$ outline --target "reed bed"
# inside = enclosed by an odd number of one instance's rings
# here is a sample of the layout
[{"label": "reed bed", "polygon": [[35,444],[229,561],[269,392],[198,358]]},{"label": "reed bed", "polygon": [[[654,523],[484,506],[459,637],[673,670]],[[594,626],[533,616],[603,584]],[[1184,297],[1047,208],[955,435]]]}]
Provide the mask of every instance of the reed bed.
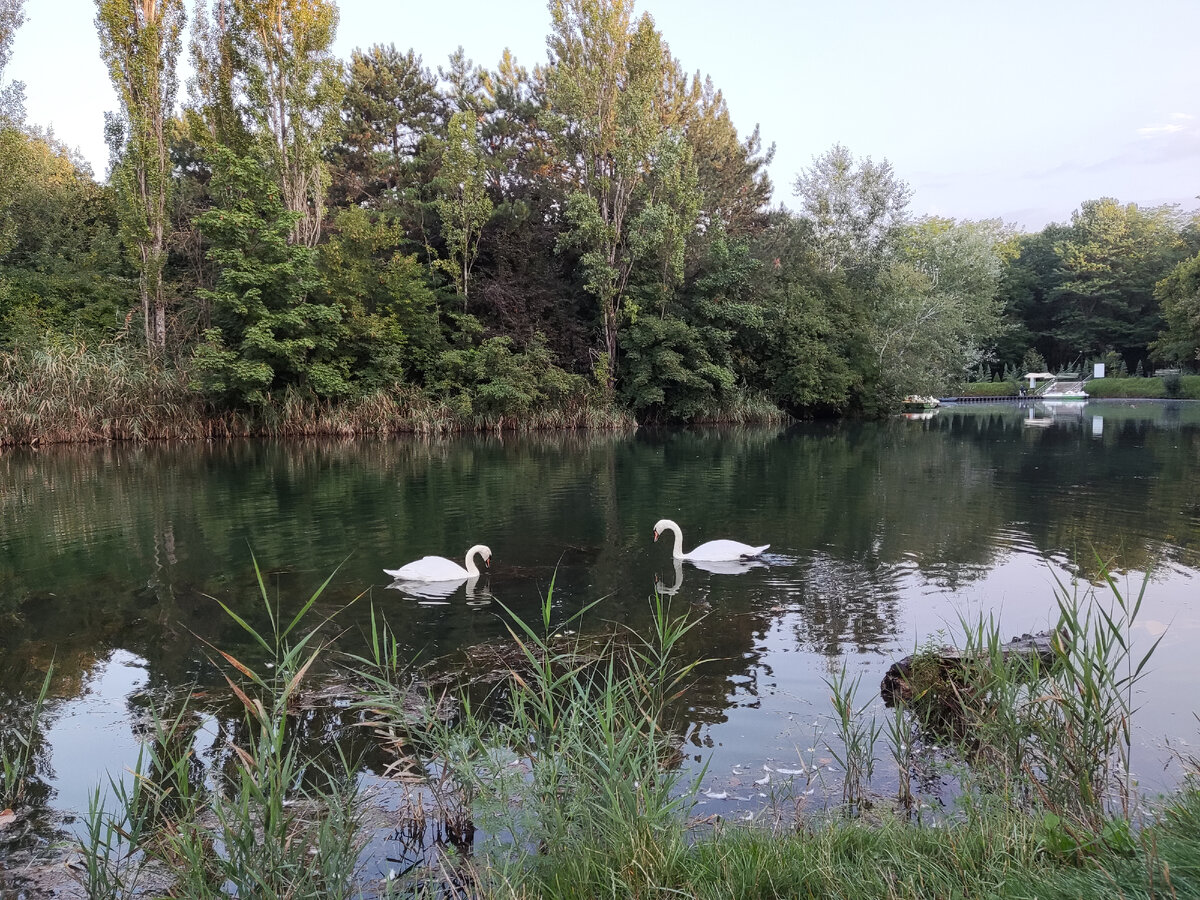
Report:
[{"label": "reed bed", "polygon": [[432,436],[466,432],[524,432],[559,429],[634,430],[637,422],[625,411],[597,404],[592,397],[582,394],[520,414],[464,417],[413,385],[399,384],[363,397],[330,402],[289,387],[276,401],[256,411],[218,410],[192,387],[185,362],[152,360],[132,346],[110,342],[94,346],[71,340],[47,340],[41,344],[0,353],[0,446],[122,441],[217,440],[243,437],[378,436],[409,434]]}]

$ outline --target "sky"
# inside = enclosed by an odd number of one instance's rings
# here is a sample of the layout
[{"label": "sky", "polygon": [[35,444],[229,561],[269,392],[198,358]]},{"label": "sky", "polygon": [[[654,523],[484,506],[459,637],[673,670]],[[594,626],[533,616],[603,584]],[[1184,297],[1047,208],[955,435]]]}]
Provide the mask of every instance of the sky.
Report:
[{"label": "sky", "polygon": [[[759,124],[764,144],[775,144],[773,203],[791,203],[794,178],[834,144],[842,143],[858,158],[887,159],[913,190],[910,212],[965,219],[997,218],[1025,230],[1038,230],[1051,222],[1066,222],[1083,201],[1107,196],[1145,206],[1176,202],[1189,211],[1200,207],[1200,60],[1194,45],[1200,30],[1200,0],[792,0],[639,0],[636,11],[649,13],[684,70],[709,75],[724,95],[740,134]],[[26,0],[27,21],[17,33],[6,78],[25,81],[27,118],[79,150],[102,178],[107,164],[102,115],[118,105],[97,50],[94,0]],[[478,64],[494,68],[506,46],[526,67],[545,62],[550,16],[544,0],[448,0],[438,3],[391,0],[340,0],[341,19],[334,51],[345,59],[354,48],[384,42],[415,49],[431,68],[443,63],[459,45]]]}]

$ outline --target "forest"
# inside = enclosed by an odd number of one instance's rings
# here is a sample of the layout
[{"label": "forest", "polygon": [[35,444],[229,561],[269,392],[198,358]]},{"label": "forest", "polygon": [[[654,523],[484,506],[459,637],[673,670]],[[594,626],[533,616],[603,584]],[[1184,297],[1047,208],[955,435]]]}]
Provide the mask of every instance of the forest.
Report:
[{"label": "forest", "polygon": [[720,88],[673,56],[664,34],[628,0],[550,0],[546,59],[527,67],[507,53],[489,69],[456,50],[438,65],[386,42],[334,56],[338,7],[330,0],[120,0],[95,0],[98,43],[121,106],[104,117],[111,161],[102,177],[23,111],[23,84],[4,80],[4,67],[20,34],[25,0],[0,0],[0,443],[252,433],[347,433],[880,415],[909,393],[943,393],[967,382],[1011,377],[1028,368],[1078,368],[1105,360],[1111,376],[1196,367],[1200,345],[1200,214],[1103,198],[1083,201],[1068,221],[1027,234],[998,220],[967,221],[916,215],[909,187],[893,167],[836,144],[796,175],[779,199],[767,171],[775,150],[757,130],[739,134]]}]

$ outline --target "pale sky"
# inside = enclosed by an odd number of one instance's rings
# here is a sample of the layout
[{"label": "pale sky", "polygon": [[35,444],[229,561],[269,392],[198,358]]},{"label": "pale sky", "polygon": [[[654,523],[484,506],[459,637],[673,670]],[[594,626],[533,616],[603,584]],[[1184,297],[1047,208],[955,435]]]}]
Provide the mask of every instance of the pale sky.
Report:
[{"label": "pale sky", "polygon": [[[887,158],[913,190],[912,211],[962,218],[995,217],[1033,231],[1052,221],[1065,222],[1084,200],[1107,196],[1148,206],[1174,201],[1190,211],[1200,204],[1200,63],[1194,40],[1200,32],[1200,2],[1193,0],[829,0],[817,3],[775,0],[640,0],[637,11],[649,13],[685,70],[709,74],[723,92],[742,135],[759,123],[764,142],[776,144],[773,203],[791,204],[791,181],[817,156],[839,141],[859,157]],[[103,113],[117,104],[98,54],[94,0],[26,0],[27,23],[17,32],[7,78],[26,81],[28,118],[81,150],[101,178],[108,158],[102,135]],[[460,45],[476,63],[494,68],[505,46],[527,67],[545,61],[550,16],[543,0],[454,0],[438,4],[373,0],[340,0],[341,20],[335,50],[345,59],[353,48],[380,42],[416,50],[433,69]]]}]

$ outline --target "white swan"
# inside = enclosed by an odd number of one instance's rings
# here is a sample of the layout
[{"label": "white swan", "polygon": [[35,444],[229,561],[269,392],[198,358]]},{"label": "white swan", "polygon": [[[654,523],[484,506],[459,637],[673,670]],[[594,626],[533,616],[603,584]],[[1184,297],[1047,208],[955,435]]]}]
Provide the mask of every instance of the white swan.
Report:
[{"label": "white swan", "polygon": [[478,578],[480,571],[475,564],[474,559],[476,554],[482,555],[485,567],[490,567],[491,551],[487,546],[480,544],[471,547],[466,553],[465,568],[447,558],[436,556],[427,556],[394,570],[384,569],[384,573],[397,580],[429,582],[438,582],[459,581],[470,578]]},{"label": "white swan", "polygon": [[687,554],[682,551],[682,535],[680,527],[674,522],[668,519],[661,519],[654,527],[654,538],[656,542],[662,532],[669,530],[674,532],[674,540],[673,557],[693,561],[713,561],[734,560],[757,556],[769,548],[769,544],[756,547],[732,540],[717,540],[703,543]]}]

